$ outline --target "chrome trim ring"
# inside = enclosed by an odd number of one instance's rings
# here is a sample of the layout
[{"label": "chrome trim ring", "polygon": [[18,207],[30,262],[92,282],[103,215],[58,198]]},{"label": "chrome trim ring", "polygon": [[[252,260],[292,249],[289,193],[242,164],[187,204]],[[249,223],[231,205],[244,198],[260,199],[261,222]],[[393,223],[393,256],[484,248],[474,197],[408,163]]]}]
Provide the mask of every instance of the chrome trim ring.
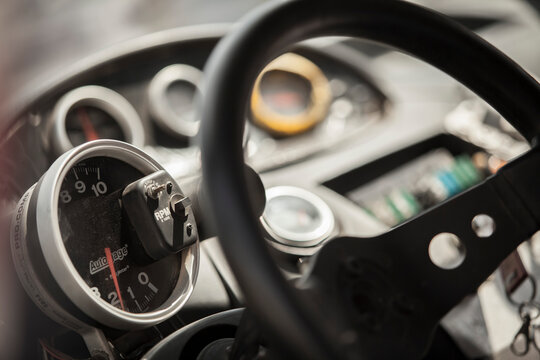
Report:
[{"label": "chrome trim ring", "polygon": [[264,228],[274,241],[282,244],[295,247],[312,247],[318,245],[329,237],[335,228],[335,219],[331,209],[320,197],[309,191],[298,187],[290,186],[277,186],[266,190],[267,208],[272,200],[281,197],[292,197],[300,199],[307,202],[315,208],[322,220],[320,224],[313,230],[305,233],[292,232],[268,221],[265,215],[266,209],[261,218],[261,222]]},{"label": "chrome trim ring", "polygon": [[140,118],[138,114],[131,104],[120,94],[110,89],[100,86],[90,85],[74,89],[62,96],[55,106],[49,119],[48,128],[48,135],[49,147],[57,157],[74,147],[69,138],[66,129],[66,118],[70,110],[76,106],[84,105],[95,107],[106,112],[118,122],[126,137],[126,141],[136,146],[141,147],[145,145],[145,132]]},{"label": "chrome trim ring", "polygon": [[174,64],[166,67],[159,71],[151,81],[148,89],[149,109],[151,115],[159,126],[164,130],[180,137],[194,137],[198,132],[200,121],[192,118],[197,115],[194,111],[178,116],[170,106],[167,101],[167,92],[170,86],[177,82],[184,82],[194,86],[196,92],[201,92],[201,85],[203,74],[200,70],[192,66],[181,64]]},{"label": "chrome trim ring", "polygon": [[55,298],[46,284],[39,280],[39,270],[35,265],[30,254],[30,245],[26,239],[29,235],[28,230],[28,216],[29,204],[36,189],[36,183],[21,197],[18,203],[16,212],[11,223],[10,236],[11,248],[13,263],[18,277],[25,291],[40,310],[45,313],[52,319],[58,323],[79,333],[87,330],[89,326],[67,311]]}]

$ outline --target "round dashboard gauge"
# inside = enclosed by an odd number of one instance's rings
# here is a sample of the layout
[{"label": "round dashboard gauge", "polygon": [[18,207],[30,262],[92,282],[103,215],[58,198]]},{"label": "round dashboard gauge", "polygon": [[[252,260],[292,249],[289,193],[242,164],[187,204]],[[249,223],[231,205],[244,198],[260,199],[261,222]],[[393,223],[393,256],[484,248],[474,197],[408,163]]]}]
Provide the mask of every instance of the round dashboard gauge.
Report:
[{"label": "round dashboard gauge", "polygon": [[101,140],[82,145],[61,156],[38,182],[21,199],[12,224],[11,239],[14,262],[21,282],[38,307],[56,321],[74,330],[79,330],[95,322],[117,329],[133,329],[151,326],[163,321],[177,312],[189,298],[197,276],[199,256],[198,237],[192,210],[185,208],[193,243],[178,253],[173,253],[155,261],[142,261],[131,223],[123,207],[123,192],[127,186],[150,174],[163,170],[161,166],[147,155],[133,146],[113,140]]},{"label": "round dashboard gauge", "polygon": [[155,120],[157,125],[163,130],[178,137],[192,137],[197,134],[199,127],[199,120],[196,114],[195,98],[200,89],[203,74],[199,69],[185,64],[175,64],[166,67],[157,73],[151,82],[148,89],[149,107],[150,114]]},{"label": "round dashboard gauge", "polygon": [[285,245],[296,247],[309,247],[317,245],[329,237],[335,226],[335,220],[332,212],[328,205],[319,197],[311,192],[297,187],[287,186],[280,186],[271,188],[266,191],[267,202],[262,218],[262,223],[264,227],[274,240]]},{"label": "round dashboard gauge", "polygon": [[127,100],[115,91],[101,86],[84,86],[72,90],[64,95],[57,103],[52,112],[48,125],[48,140],[49,146],[55,156],[59,156],[74,147],[89,141],[101,139],[110,139],[124,141],[140,147],[144,146],[145,138],[145,132],[137,112]]},{"label": "round dashboard gauge", "polygon": [[292,53],[288,53],[279,57],[266,66],[257,79],[254,88],[251,99],[251,111],[254,123],[274,134],[284,136],[294,135],[305,132],[315,126],[326,117],[331,100],[331,91],[329,83],[326,77],[318,66],[306,58]]}]

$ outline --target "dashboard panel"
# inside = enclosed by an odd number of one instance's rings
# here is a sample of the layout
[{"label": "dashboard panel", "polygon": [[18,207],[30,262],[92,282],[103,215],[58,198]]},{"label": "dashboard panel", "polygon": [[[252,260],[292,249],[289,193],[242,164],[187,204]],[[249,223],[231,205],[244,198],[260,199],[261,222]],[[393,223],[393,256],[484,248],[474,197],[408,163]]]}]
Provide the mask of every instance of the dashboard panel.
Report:
[{"label": "dashboard panel", "polygon": [[[165,48],[160,46],[125,56],[120,56],[86,70],[41,97],[28,115],[41,137],[42,148],[52,160],[82,141],[84,136],[88,139],[96,139],[101,132],[104,137],[127,141],[147,150],[167,166],[176,155],[190,157],[194,147],[197,130],[194,108],[195,96],[203,82],[201,70],[218,38],[174,42]],[[381,119],[387,102],[386,96],[368,75],[368,69],[341,61],[337,57],[340,45],[336,44],[336,51],[322,51],[314,46],[302,46],[295,50],[297,57],[310,63],[321,75],[328,99],[327,104],[316,110],[313,126],[309,126],[291,136],[277,133],[254,119],[261,105],[247,109],[246,152],[250,162],[258,169],[262,170],[283,165],[300,160],[354,136],[367,126]],[[197,168],[172,171],[178,176],[194,174]],[[320,104],[320,99],[313,102],[310,84],[306,96],[310,104]],[[304,80],[306,75],[285,71],[281,73]],[[181,123],[183,128],[172,131],[168,123]],[[174,115],[179,112],[192,114],[183,120]],[[157,113],[155,108],[166,109],[169,115]],[[281,98],[285,99],[295,95],[284,93]],[[84,123],[91,125],[85,134]],[[255,87],[254,94],[259,94],[259,87]],[[296,66],[299,72],[307,72]]]},{"label": "dashboard panel", "polygon": [[[205,61],[219,37],[212,35],[193,33],[189,38],[183,30],[180,34],[173,33],[163,39],[158,39],[153,46],[146,44],[142,50],[135,46],[130,51],[109,54],[99,61],[56,84],[31,104],[14,129],[36,139],[33,143],[40,154],[46,154],[46,157],[33,159],[34,165],[44,170],[43,164],[50,163],[62,153],[70,148],[72,142],[69,137],[82,137],[83,130],[79,122],[73,123],[75,108],[86,104],[96,119],[91,121],[105,123],[113,118],[116,124],[103,129],[114,138],[130,141],[146,149],[167,166],[179,158],[186,160],[193,157],[194,136],[176,136],[164,130],[163,122],[152,110],[151,84],[159,79],[162,70],[172,65],[184,65],[195,71],[202,69]],[[298,53],[313,60],[321,67],[333,89],[332,101],[329,107],[321,116],[325,121],[305,134],[297,134],[294,139],[276,136],[257,126],[249,126],[247,153],[255,167],[263,169],[281,166],[326,149],[361,130],[365,126],[382,117],[387,99],[368,74],[369,70],[361,65],[352,66],[350,62],[338,61],[340,46],[337,43],[335,51],[322,51],[313,46],[299,48]],[[170,170],[177,176],[191,175],[199,169],[194,163]],[[360,105],[351,106],[351,96],[360,97]],[[194,98],[189,94],[186,105],[192,106]],[[248,110],[246,117],[249,124],[252,115]]]}]

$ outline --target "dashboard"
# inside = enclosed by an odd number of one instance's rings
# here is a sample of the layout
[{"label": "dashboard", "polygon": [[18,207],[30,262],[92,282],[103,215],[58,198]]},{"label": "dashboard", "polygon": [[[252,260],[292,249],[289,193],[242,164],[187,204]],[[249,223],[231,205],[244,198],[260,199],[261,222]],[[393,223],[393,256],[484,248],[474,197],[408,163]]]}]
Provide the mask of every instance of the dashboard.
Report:
[{"label": "dashboard", "polygon": [[[46,151],[45,165],[69,149],[88,140],[102,137],[126,141],[147,150],[165,164],[171,164],[178,158],[192,158],[198,125],[193,119],[194,96],[202,80],[202,70],[205,61],[220,35],[206,35],[217,32],[223,34],[225,30],[217,31],[205,29],[182,30],[177,33],[163,35],[161,39],[155,39],[155,44],[142,50],[127,49],[128,54],[106,54],[115,58],[103,61],[61,84],[38,100],[27,115],[40,137],[36,145]],[[246,150],[251,163],[258,169],[277,167],[304,158],[353,136],[364,128],[380,119],[384,110],[386,98],[363,68],[348,62],[335,63],[340,51],[347,51],[336,43],[336,52],[324,52],[312,46],[301,46],[284,69],[276,61],[265,73],[286,77],[276,82],[291,81],[290,88],[277,88],[264,78],[255,91],[251,108],[246,115],[250,127],[246,131]],[[267,116],[282,111],[298,118],[299,129],[285,130],[279,128],[279,123],[266,121]],[[176,176],[194,175],[197,166],[180,164],[179,169],[169,169]],[[290,108],[279,109],[280,103],[267,105],[267,100],[256,102],[261,98],[277,99]],[[310,97],[319,97],[314,103],[320,104],[320,108],[303,108]],[[297,61],[304,61],[298,68]],[[313,76],[310,71],[319,72]]]},{"label": "dashboard", "polygon": [[[3,156],[0,160],[0,192],[4,222],[11,228],[4,253],[14,254],[8,275],[21,280],[16,292],[1,301],[21,311],[0,315],[3,328],[15,321],[29,339],[37,339],[38,350],[9,335],[13,343],[4,345],[22,358],[100,358],[138,359],[167,336],[204,317],[243,306],[243,297],[205,212],[198,133],[198,98],[205,93],[204,65],[217,43],[231,27],[227,25],[181,27],[128,41],[80,61],[13,111],[0,142]],[[345,38],[323,38],[300,43],[269,63],[257,77],[245,115],[244,155],[255,184],[252,192],[263,195],[260,221],[266,240],[283,272],[292,279],[301,277],[324,243],[340,235],[371,236],[393,228],[488,178],[508,161],[530,149],[525,140],[500,115],[454,80],[413,58],[376,44]],[[507,298],[499,275],[494,275],[474,294],[445,317],[435,338],[464,358],[512,358],[507,349],[520,320]],[[540,72],[537,51],[527,47],[540,37],[540,24],[519,1],[508,14],[498,2],[491,10],[463,5],[431,4],[511,54],[532,72]],[[429,248],[431,260],[441,268],[452,268],[463,262],[463,254],[452,238],[445,238],[441,248]],[[193,335],[180,358],[193,358],[201,338],[234,337],[234,326],[225,326]],[[518,250],[523,265],[532,275],[539,270],[538,242],[533,239]],[[512,290],[518,297],[528,289],[524,279]],[[478,218],[474,226],[489,231],[486,218]],[[508,321],[505,329],[496,326],[499,321]],[[518,47],[516,39],[529,43]],[[230,83],[232,93],[239,84]]]}]

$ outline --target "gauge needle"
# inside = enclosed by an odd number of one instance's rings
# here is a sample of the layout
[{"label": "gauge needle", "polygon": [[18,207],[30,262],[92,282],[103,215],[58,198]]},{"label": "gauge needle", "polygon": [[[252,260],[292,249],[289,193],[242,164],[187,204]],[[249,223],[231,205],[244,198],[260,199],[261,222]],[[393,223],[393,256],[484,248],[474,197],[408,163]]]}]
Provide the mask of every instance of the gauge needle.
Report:
[{"label": "gauge needle", "polygon": [[111,274],[113,281],[115,286],[116,292],[120,301],[120,303],[122,310],[125,310],[122,298],[119,287],[118,280],[117,278],[113,260],[110,248],[105,248],[105,251],[106,257]]},{"label": "gauge needle", "polygon": [[87,140],[88,141],[98,140],[99,138],[97,132],[94,127],[86,110],[82,108],[78,108],[78,117],[80,121],[84,133]]}]

